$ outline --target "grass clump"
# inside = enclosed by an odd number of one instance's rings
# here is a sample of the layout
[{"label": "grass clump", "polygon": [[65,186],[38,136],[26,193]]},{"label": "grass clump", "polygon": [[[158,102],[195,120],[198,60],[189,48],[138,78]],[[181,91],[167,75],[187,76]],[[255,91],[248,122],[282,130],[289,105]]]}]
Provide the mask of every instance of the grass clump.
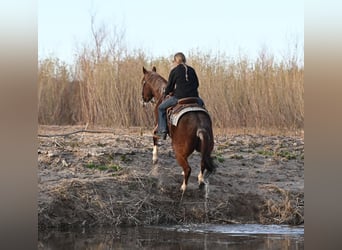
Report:
[{"label": "grass clump", "polygon": [[269,157],[270,157],[274,156],[274,152],[269,150],[258,150],[257,153],[264,156]]},{"label": "grass clump", "polygon": [[292,160],[297,158],[297,155],[289,151],[281,151],[277,153],[277,156],[284,158],[288,160]]},{"label": "grass clump", "polygon": [[215,157],[216,161],[220,162],[218,163],[223,163],[225,160],[222,154],[220,153],[216,153]]},{"label": "grass clump", "polygon": [[93,163],[89,163],[85,165],[86,168],[91,169],[103,171],[108,171],[108,170],[116,172],[122,170],[122,167],[119,165],[113,164],[109,165],[105,165],[101,164],[100,165]]}]

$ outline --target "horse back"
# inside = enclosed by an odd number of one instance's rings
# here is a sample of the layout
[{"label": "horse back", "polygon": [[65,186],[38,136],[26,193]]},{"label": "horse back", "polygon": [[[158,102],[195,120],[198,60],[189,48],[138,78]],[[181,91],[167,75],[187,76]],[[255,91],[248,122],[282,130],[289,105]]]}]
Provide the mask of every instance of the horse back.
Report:
[{"label": "horse back", "polygon": [[198,98],[194,97],[188,97],[190,98],[186,98],[180,99],[176,105],[167,109],[167,119],[169,127],[174,126],[178,126],[178,122],[183,115],[189,112],[203,112],[208,114],[209,117],[208,111],[202,106],[198,104]]}]

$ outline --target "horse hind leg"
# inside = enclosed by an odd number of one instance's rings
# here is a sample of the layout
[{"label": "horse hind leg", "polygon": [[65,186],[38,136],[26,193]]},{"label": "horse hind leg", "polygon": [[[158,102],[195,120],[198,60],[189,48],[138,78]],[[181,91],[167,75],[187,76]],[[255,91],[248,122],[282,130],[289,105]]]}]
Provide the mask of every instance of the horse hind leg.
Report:
[{"label": "horse hind leg", "polygon": [[204,178],[203,173],[204,175],[205,165],[205,159],[206,149],[207,137],[207,133],[205,130],[201,129],[200,128],[197,132],[197,136],[199,137],[200,141],[201,162],[201,168],[198,176],[198,180],[199,188],[202,189],[205,185]]},{"label": "horse hind leg", "polygon": [[201,163],[201,167],[200,171],[198,175],[198,180],[199,188],[202,189],[203,189],[203,188],[205,185],[204,178],[203,174],[205,169],[204,161],[202,159]]},{"label": "horse hind leg", "polygon": [[158,163],[158,140],[154,135],[153,140],[153,148],[152,159],[152,163],[154,164]]},{"label": "horse hind leg", "polygon": [[190,176],[191,172],[191,167],[190,167],[186,158],[182,156],[176,156],[177,161],[179,164],[183,169],[184,174],[183,178],[183,182],[180,189],[181,189],[184,194],[185,191],[187,186],[188,180]]}]

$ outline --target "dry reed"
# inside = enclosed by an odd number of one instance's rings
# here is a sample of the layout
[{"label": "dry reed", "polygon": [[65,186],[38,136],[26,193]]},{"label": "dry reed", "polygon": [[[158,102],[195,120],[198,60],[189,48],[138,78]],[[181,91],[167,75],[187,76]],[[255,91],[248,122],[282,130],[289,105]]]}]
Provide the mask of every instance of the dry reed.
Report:
[{"label": "dry reed", "polygon": [[[152,104],[143,109],[141,103],[141,90],[142,67],[151,68],[156,65],[158,72],[167,79],[170,67],[170,58],[151,58],[140,50],[128,52],[123,42],[122,35],[115,34],[111,36],[105,34],[103,29],[96,30],[92,27],[94,45],[85,46],[79,50],[72,65],[67,65],[56,58],[46,58],[39,61],[38,70],[38,124],[63,125],[87,124],[116,127],[128,127],[132,126],[153,127]],[[280,129],[304,129],[304,67],[298,58],[289,54],[287,58],[285,57],[280,62],[275,60],[273,55],[262,50],[257,60],[252,60],[245,56],[237,58],[229,58],[224,53],[208,54],[198,51],[192,51],[188,53],[188,63],[196,69],[200,82],[199,91],[212,117],[215,128],[249,128]]]}]

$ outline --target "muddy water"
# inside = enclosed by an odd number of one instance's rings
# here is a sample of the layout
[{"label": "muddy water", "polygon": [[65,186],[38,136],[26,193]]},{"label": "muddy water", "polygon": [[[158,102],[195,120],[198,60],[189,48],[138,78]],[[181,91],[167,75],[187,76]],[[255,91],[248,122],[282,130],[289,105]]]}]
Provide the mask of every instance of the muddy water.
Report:
[{"label": "muddy water", "polygon": [[231,250],[240,249],[248,250],[265,249],[304,249],[304,227],[293,227],[273,225],[256,225],[246,224],[244,225],[191,225],[171,226],[137,227],[120,227],[109,229],[85,230],[69,232],[56,231],[52,232],[41,232],[39,235],[38,249],[47,249],[51,250],[64,249],[94,249],[98,250],[113,249],[154,249],[167,250],[180,249],[184,250],[191,249],[208,249],[212,250],[219,249],[227,249]]}]

